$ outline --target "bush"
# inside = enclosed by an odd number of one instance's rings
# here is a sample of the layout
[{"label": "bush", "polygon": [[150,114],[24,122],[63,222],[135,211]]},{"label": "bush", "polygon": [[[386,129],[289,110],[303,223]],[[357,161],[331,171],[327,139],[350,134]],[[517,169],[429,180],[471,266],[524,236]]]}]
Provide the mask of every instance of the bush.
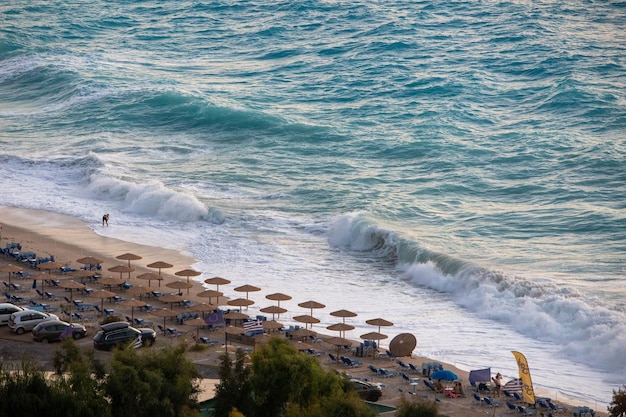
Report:
[{"label": "bush", "polygon": [[398,408],[395,415],[397,417],[435,417],[439,416],[437,404],[433,402],[417,399],[413,401],[409,401],[404,397],[402,397]]},{"label": "bush", "polygon": [[617,391],[613,390],[613,400],[607,408],[610,417],[622,417],[626,416],[626,385],[625,385]]}]

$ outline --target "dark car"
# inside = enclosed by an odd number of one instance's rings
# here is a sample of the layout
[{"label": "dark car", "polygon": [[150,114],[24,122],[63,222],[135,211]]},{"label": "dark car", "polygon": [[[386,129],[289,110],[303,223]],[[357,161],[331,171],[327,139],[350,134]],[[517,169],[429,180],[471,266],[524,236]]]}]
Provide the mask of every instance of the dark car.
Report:
[{"label": "dark car", "polygon": [[101,350],[110,350],[114,347],[118,346],[120,347],[130,345],[136,348],[143,346],[150,346],[156,342],[156,332],[150,328],[136,328],[132,327],[126,322],[112,322],[101,326],[102,329],[94,336],[94,348]]},{"label": "dark car", "polygon": [[[45,343],[61,340],[61,336],[69,337],[71,336],[74,340],[84,337],[87,333],[85,326],[75,323],[71,324],[60,320],[51,320],[47,321],[41,322],[34,327],[32,331],[32,336],[33,340]],[[67,329],[71,326],[71,330]]]},{"label": "dark car", "polygon": [[365,381],[354,379],[350,379],[360,397],[364,400],[369,401],[376,402],[382,396],[382,392],[381,388],[377,385]]}]

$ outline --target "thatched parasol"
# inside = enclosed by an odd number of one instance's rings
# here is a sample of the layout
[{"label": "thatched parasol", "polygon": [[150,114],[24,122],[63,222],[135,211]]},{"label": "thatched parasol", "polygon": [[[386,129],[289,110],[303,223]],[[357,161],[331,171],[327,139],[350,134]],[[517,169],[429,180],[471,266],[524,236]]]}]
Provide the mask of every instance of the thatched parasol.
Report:
[{"label": "thatched parasol", "polygon": [[103,305],[105,297],[107,299],[114,297],[116,293],[102,289],[101,289],[93,291],[89,295],[88,293],[88,297],[101,299],[101,306],[100,308],[101,312],[104,310]]},{"label": "thatched parasol", "polygon": [[234,288],[234,291],[243,292],[247,293],[246,294],[246,298],[250,297],[249,296],[249,292],[254,292],[262,290],[260,288],[253,285],[247,284],[241,286]]},{"label": "thatched parasol", "polygon": [[151,289],[142,285],[135,285],[130,288],[126,290],[126,293],[133,295],[139,296],[140,301],[141,300],[143,295],[147,294],[151,292]]},{"label": "thatched parasol", "polygon": [[[388,338],[388,336],[380,333],[378,332],[370,332],[360,336],[361,339],[371,341],[377,342],[384,339]],[[376,349],[372,348],[372,355],[373,359],[375,357]]]},{"label": "thatched parasol", "polygon": [[164,279],[161,275],[151,272],[147,272],[136,276],[137,279],[148,280],[149,286],[150,288],[151,284],[151,280],[155,280],[159,281],[159,287],[160,285],[160,281]]},{"label": "thatched parasol", "polygon": [[287,312],[287,309],[277,306],[273,305],[273,306],[266,307],[260,309],[261,312],[269,314],[272,314],[273,318],[271,319],[274,320],[276,315],[280,316],[280,314]]},{"label": "thatched parasol", "polygon": [[179,313],[170,309],[164,308],[163,309],[159,309],[153,310],[150,311],[150,314],[159,317],[163,317],[163,326],[162,330],[165,335],[166,330],[165,325],[166,318],[176,317]]},{"label": "thatched parasol", "polygon": [[236,298],[238,299],[234,299],[227,301],[227,305],[240,307],[239,308],[240,312],[242,307],[244,306],[247,307],[250,305],[254,304],[254,301],[252,300],[241,298]]},{"label": "thatched parasol", "polygon": [[[161,273],[161,269],[169,268],[173,267],[173,265],[163,261],[158,261],[147,265],[147,267],[154,268],[158,269],[158,274],[160,277]],[[160,286],[160,279],[159,281],[159,288]]]},{"label": "thatched parasol", "polygon": [[105,277],[98,280],[98,282],[102,285],[107,286],[110,288],[113,286],[118,286],[122,284],[123,280],[119,278],[108,276],[110,277]]},{"label": "thatched parasol", "polygon": [[187,282],[181,281],[174,281],[166,284],[166,287],[180,290],[183,289],[187,289],[187,294],[189,294],[189,288],[193,287],[193,284]]},{"label": "thatched parasol", "polygon": [[275,293],[267,295],[266,294],[266,298],[270,300],[277,301],[278,303],[279,308],[280,306],[280,301],[285,301],[290,300],[293,298],[291,296],[281,293]]},{"label": "thatched parasol", "polygon": [[41,270],[47,270],[49,274],[53,269],[57,269],[61,268],[65,266],[65,264],[58,262],[48,261],[50,262],[44,262],[37,265],[37,268]]},{"label": "thatched parasol", "polygon": [[310,324],[312,328],[312,325],[320,322],[320,320],[312,316],[308,315],[299,315],[301,316],[297,316],[293,317],[293,319],[301,323],[305,323],[305,328],[309,326]]},{"label": "thatched parasol", "polygon": [[196,342],[198,341],[199,335],[199,329],[207,325],[205,321],[203,319],[199,318],[195,318],[183,322],[184,325],[195,326],[196,328]]},{"label": "thatched parasol", "polygon": [[80,258],[75,261],[77,262],[84,265],[95,265],[103,263],[104,261],[103,259],[91,256],[87,256],[87,257]]},{"label": "thatched parasol", "polygon": [[346,331],[353,330],[355,327],[351,325],[344,323],[338,323],[331,325],[327,326],[327,329],[333,331],[338,331],[339,333],[339,337],[344,338],[345,338],[345,333]]},{"label": "thatched parasol", "polygon": [[123,254],[115,257],[117,258],[115,259],[126,260],[128,261],[128,265],[129,267],[131,266],[130,263],[131,260],[138,260],[142,259],[142,257],[138,255],[131,253],[125,253]]},{"label": "thatched parasol", "polygon": [[327,307],[323,304],[316,301],[311,300],[309,301],[303,302],[298,304],[298,306],[305,308],[307,308],[311,310],[310,314],[312,317],[313,313],[313,309],[319,309]]},{"label": "thatched parasol", "polygon": [[71,290],[70,291],[70,296],[69,311],[70,315],[69,320],[70,324],[72,321],[72,316],[73,294],[73,290],[76,289],[84,289],[85,285],[75,281],[71,279],[67,279],[60,282],[59,286],[62,288]]},{"label": "thatched parasol", "polygon": [[219,291],[219,286],[229,284],[231,281],[227,279],[220,277],[212,277],[214,278],[209,278],[204,280],[205,283],[212,285],[216,285],[216,290]]},{"label": "thatched parasol", "polygon": [[122,279],[122,274],[124,273],[128,273],[128,278],[130,281],[130,272],[133,272],[135,269],[132,267],[124,265],[117,265],[107,269],[109,270],[107,271],[114,272],[119,272],[120,274],[120,279]]},{"label": "thatched parasol", "polygon": [[23,271],[23,267],[11,264],[8,264],[1,267],[0,268],[0,272],[7,272],[8,274],[9,286],[11,283],[11,278],[13,274]]},{"label": "thatched parasol", "polygon": [[194,269],[186,269],[179,271],[175,272],[175,275],[178,276],[182,276],[187,278],[187,283],[189,283],[189,277],[193,276],[197,276],[201,275],[201,272],[193,270]]},{"label": "thatched parasol", "polygon": [[372,319],[366,320],[366,323],[378,327],[378,333],[380,333],[381,326],[386,326],[384,327],[393,326],[393,323],[384,319],[380,318],[374,318],[376,319]]},{"label": "thatched parasol", "polygon": [[135,321],[134,320],[134,308],[137,307],[142,307],[146,306],[146,303],[140,300],[137,300],[133,298],[130,299],[121,301],[119,304],[127,307],[130,306],[131,308],[131,320]]},{"label": "thatched parasol", "polygon": [[158,297],[158,300],[166,303],[170,303],[170,308],[173,308],[173,304],[182,302],[185,298],[181,295],[177,294],[168,294]]},{"label": "thatched parasol", "polygon": [[206,290],[196,294],[198,298],[199,297],[204,298],[209,298],[209,303],[213,304],[212,298],[216,298],[216,305],[219,301],[219,297],[223,296],[223,293],[219,291],[213,290]]}]

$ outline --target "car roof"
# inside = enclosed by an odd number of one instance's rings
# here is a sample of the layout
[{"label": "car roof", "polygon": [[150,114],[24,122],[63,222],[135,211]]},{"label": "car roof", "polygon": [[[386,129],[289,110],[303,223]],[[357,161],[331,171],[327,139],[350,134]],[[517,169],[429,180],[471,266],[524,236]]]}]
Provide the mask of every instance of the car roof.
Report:
[{"label": "car roof", "polygon": [[0,303],[0,307],[4,307],[2,308],[9,307],[15,307],[21,310],[25,310],[25,308],[21,306],[16,305],[12,303]]},{"label": "car roof", "polygon": [[127,328],[129,327],[129,323],[121,321],[117,321],[119,322],[113,322],[101,325],[101,327],[104,332],[108,332],[114,330],[120,329]]},{"label": "car roof", "polygon": [[46,316],[50,316],[50,314],[45,312],[37,311],[38,310],[23,309],[22,311],[18,311],[12,314],[13,316],[18,317],[22,316],[23,315],[35,313],[39,313],[44,315]]}]

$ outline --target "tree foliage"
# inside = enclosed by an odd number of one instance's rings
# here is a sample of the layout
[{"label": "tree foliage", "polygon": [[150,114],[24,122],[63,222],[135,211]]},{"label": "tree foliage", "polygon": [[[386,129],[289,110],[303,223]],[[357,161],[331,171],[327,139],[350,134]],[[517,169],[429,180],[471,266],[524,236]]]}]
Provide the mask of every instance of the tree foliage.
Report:
[{"label": "tree foliage", "polygon": [[138,417],[145,416],[199,417],[197,370],[192,363],[184,358],[185,346],[142,352],[129,348],[115,352],[108,371],[102,363],[95,359],[92,350],[85,354],[79,349],[70,337],[62,342],[60,351],[55,352],[53,363],[55,370],[54,375],[45,373],[30,361],[25,361],[16,369],[8,369],[0,364],[0,417],[10,416],[93,417],[128,416]]},{"label": "tree foliage", "polygon": [[612,401],[607,408],[609,417],[622,417],[626,416],[626,384],[623,387],[617,390],[613,390],[613,396]]},{"label": "tree foliage", "polygon": [[395,415],[397,417],[438,417],[438,408],[436,403],[419,399],[413,401],[409,401],[404,397],[402,397],[398,408]]},{"label": "tree foliage", "polygon": [[333,372],[325,371],[316,359],[298,352],[286,339],[273,338],[267,344],[259,346],[251,357],[250,371],[244,369],[244,356],[239,352],[235,366],[228,356],[223,356],[220,371],[221,381],[216,390],[216,416],[227,417],[229,412],[235,408],[247,417],[330,417],[334,416],[357,417],[373,416],[373,413],[358,396],[349,381]]}]

